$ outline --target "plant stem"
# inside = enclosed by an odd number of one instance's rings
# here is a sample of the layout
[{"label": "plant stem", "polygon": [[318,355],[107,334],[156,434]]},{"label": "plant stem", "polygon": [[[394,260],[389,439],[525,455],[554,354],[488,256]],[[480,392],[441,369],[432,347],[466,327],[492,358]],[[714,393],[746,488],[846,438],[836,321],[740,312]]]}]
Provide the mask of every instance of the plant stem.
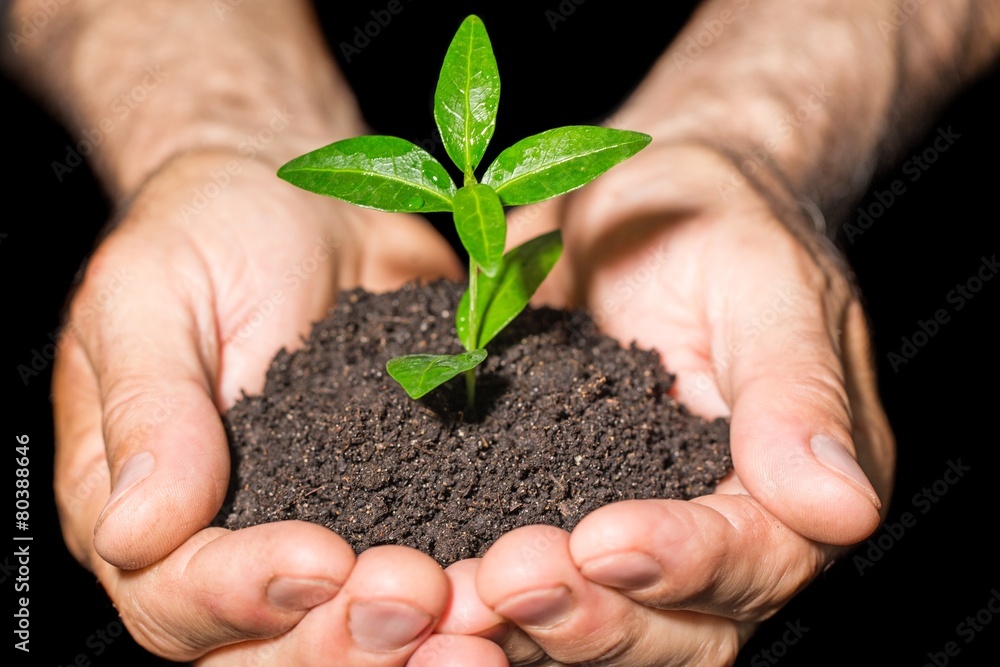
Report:
[{"label": "plant stem", "polygon": [[[469,338],[472,350],[478,347],[478,317],[476,309],[478,281],[478,265],[470,256],[469,263]],[[468,369],[465,373],[467,392],[467,406],[470,411],[474,407],[475,397],[475,369]]]},{"label": "plant stem", "polygon": [[465,372],[465,378],[467,393],[467,410],[471,413],[475,403],[475,369],[470,369]]},{"label": "plant stem", "polygon": [[[478,348],[478,319],[476,309],[478,278],[478,265],[470,255],[469,262],[469,294],[470,298],[469,313],[469,338],[471,342],[471,347],[467,351]],[[470,412],[474,409],[476,374],[474,368],[465,371],[465,377],[467,392],[467,408]],[[471,168],[464,171],[464,186],[474,185],[477,181]]]}]

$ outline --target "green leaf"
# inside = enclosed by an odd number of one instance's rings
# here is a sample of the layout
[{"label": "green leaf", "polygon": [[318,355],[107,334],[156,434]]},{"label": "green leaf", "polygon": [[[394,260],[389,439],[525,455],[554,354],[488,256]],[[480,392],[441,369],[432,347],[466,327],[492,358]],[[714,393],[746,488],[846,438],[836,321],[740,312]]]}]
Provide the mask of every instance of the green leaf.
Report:
[{"label": "green leaf", "polygon": [[594,126],[567,126],[546,131],[524,139],[503,151],[489,167],[481,180],[495,189],[503,204],[508,206],[535,203],[560,195],[582,186],[617,164],[637,153],[651,141],[651,137],[642,133]]},{"label": "green leaf", "polygon": [[506,237],[506,221],[502,204],[495,191],[486,184],[473,184],[459,189],[454,198],[453,205],[453,215],[457,232],[463,245],[471,257],[488,277],[495,276],[502,260]]},{"label": "green leaf", "polygon": [[470,332],[468,324],[470,295],[467,289],[460,302],[456,314],[456,326],[459,337],[466,348],[483,348],[523,310],[557,261],[562,251],[561,232],[556,230],[535,238],[521,245],[504,255],[500,269],[495,277],[481,277],[478,284],[477,297],[477,311],[480,321],[478,341],[469,341]]},{"label": "green leaf", "polygon": [[459,374],[476,367],[488,356],[484,349],[475,349],[455,355],[410,355],[393,358],[386,363],[387,372],[402,386],[411,398],[418,399],[430,391]]},{"label": "green leaf", "polygon": [[443,166],[429,153],[415,144],[400,138],[388,136],[368,135],[339,141],[291,160],[278,170],[278,176],[303,189],[344,200],[359,206],[392,212],[426,212],[451,211],[456,188]]},{"label": "green leaf", "polygon": [[497,65],[485,26],[477,16],[471,15],[463,21],[449,47],[443,63],[434,97],[434,116],[447,153],[464,174],[471,174],[482,159],[494,131],[500,92],[500,83]]}]

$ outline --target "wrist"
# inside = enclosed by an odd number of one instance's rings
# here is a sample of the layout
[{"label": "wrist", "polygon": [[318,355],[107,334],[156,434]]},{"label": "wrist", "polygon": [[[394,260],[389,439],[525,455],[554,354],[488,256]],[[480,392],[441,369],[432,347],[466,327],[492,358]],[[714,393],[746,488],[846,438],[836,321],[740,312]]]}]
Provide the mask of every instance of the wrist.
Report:
[{"label": "wrist", "polygon": [[91,133],[106,142],[93,156],[113,196],[128,197],[152,175],[172,162],[187,155],[214,154],[225,157],[226,163],[234,160],[245,168],[250,164],[258,164],[273,174],[288,160],[344,137],[359,133],[362,124],[323,121],[311,110],[277,101],[271,105],[255,99],[252,110],[247,104],[237,118],[227,119],[208,116],[189,118],[152,108],[150,114],[140,113],[130,122],[103,134],[97,129]]},{"label": "wrist", "polygon": [[[128,198],[148,177],[179,154],[209,150],[235,151],[275,167],[301,153],[362,130],[362,122],[352,92],[329,56],[307,3],[301,0],[284,3],[250,3],[220,15],[215,5],[198,0],[152,0],[142,3],[79,0],[62,6],[19,50],[11,62],[17,73],[52,107],[73,135],[76,153],[89,159],[113,198]],[[14,20],[39,11],[39,1],[20,0],[14,4]]]},{"label": "wrist", "polygon": [[690,224],[704,225],[722,221],[742,220],[750,224],[779,226],[801,246],[830,279],[850,281],[851,272],[843,256],[825,233],[825,219],[816,204],[793,189],[783,174],[771,165],[748,164],[736,151],[717,143],[693,141],[673,143],[655,140],[649,147],[572,195],[562,218],[567,245],[577,248],[579,256],[585,256],[599,248],[615,245],[613,238],[624,239],[651,233],[654,225],[666,229],[673,225]]},{"label": "wrist", "polygon": [[[756,169],[750,179],[741,170],[739,157],[723,146],[705,141],[686,140],[675,142],[655,139],[647,148],[570,196],[567,203],[568,211],[563,217],[565,227],[575,236],[597,236],[628,221],[664,215],[679,216],[716,217],[733,212],[751,213],[760,209],[774,208],[791,209],[792,196],[788,190],[776,188],[773,194],[765,188]],[[769,178],[767,184],[774,185]]]},{"label": "wrist", "polygon": [[[879,32],[877,18],[894,0],[831,2],[827,0],[812,0],[800,4],[766,0],[750,3],[733,0],[719,0],[704,4],[654,68],[649,77],[616,115],[615,125],[646,132],[663,141],[705,143],[721,147],[756,169],[765,168],[787,175],[789,189],[816,202],[824,213],[832,216],[844,199],[859,195],[873,170],[896,85],[897,69],[894,43]],[[724,28],[705,42],[706,26],[717,23]]]}]

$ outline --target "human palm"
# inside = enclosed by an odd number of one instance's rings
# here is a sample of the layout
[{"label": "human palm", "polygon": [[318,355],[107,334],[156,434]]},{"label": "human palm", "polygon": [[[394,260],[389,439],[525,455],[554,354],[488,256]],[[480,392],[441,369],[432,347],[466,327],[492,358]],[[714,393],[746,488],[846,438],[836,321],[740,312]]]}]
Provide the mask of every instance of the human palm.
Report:
[{"label": "human palm", "polygon": [[[235,156],[209,153],[182,157],[164,167],[140,190],[88,264],[84,279],[73,299],[53,378],[57,447],[56,490],[64,532],[71,551],[98,576],[135,639],[164,657],[187,660],[204,656],[208,665],[252,658],[282,664],[323,663],[331,655],[352,656],[351,664],[401,664],[431,629],[447,600],[447,579],[431,558],[414,550],[397,547],[375,548],[358,559],[342,539],[320,526],[286,521],[234,532],[208,527],[221,505],[228,486],[230,461],[220,416],[242,393],[259,390],[272,355],[282,346],[292,348],[331,305],[338,289],[359,285],[375,290],[391,288],[410,278],[458,274],[457,263],[444,242],[421,219],[366,212],[300,192],[277,179],[269,165],[244,162],[223,188],[205,187]],[[197,200],[198,192],[216,196]]]},{"label": "human palm", "polygon": [[[710,495],[690,501],[652,500],[622,502],[594,511],[570,533],[540,526],[522,528],[499,539],[480,563],[452,570],[457,595],[478,595],[483,605],[470,604],[464,618],[447,618],[443,628],[484,627],[507,618],[516,625],[503,642],[512,664],[553,664],[595,661],[610,665],[729,664],[758,622],[770,616],[813,579],[847,545],[860,541],[878,526],[882,498],[889,497],[894,445],[875,390],[863,312],[835,263],[800,244],[750,185],[722,199],[715,186],[732,168],[704,149],[671,149],[652,159],[684,168],[666,174],[650,164],[626,164],[562,204],[525,212],[519,227],[526,236],[559,224],[565,232],[566,258],[542,294],[548,302],[585,304],[611,336],[659,350],[667,368],[677,375],[674,395],[699,415],[729,417],[735,471]],[[539,544],[549,545],[530,563],[520,556]]]}]

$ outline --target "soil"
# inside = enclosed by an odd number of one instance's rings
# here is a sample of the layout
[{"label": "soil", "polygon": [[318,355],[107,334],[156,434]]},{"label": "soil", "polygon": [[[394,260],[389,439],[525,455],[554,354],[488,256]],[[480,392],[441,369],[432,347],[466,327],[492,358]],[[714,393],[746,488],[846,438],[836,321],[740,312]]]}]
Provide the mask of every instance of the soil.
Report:
[{"label": "soil", "polygon": [[489,344],[489,358],[478,368],[477,414],[465,414],[465,380],[460,377],[415,402],[384,371],[387,359],[403,354],[461,352],[452,323],[462,286],[442,281],[379,295],[357,290],[342,293],[330,315],[316,325],[302,347],[293,353],[281,351],[270,366],[263,395],[244,396],[224,417],[233,453],[231,494],[216,523],[234,529],[272,521],[296,519],[320,523],[338,533],[358,551],[383,543],[414,546],[446,565],[463,558],[481,556],[495,539],[518,526],[542,523],[572,529],[586,514],[607,503],[634,498],[690,498],[709,493],[731,467],[726,420],[708,422],[692,415],[668,394],[672,381],[655,352],[624,346],[600,333],[585,312],[529,308]]}]

